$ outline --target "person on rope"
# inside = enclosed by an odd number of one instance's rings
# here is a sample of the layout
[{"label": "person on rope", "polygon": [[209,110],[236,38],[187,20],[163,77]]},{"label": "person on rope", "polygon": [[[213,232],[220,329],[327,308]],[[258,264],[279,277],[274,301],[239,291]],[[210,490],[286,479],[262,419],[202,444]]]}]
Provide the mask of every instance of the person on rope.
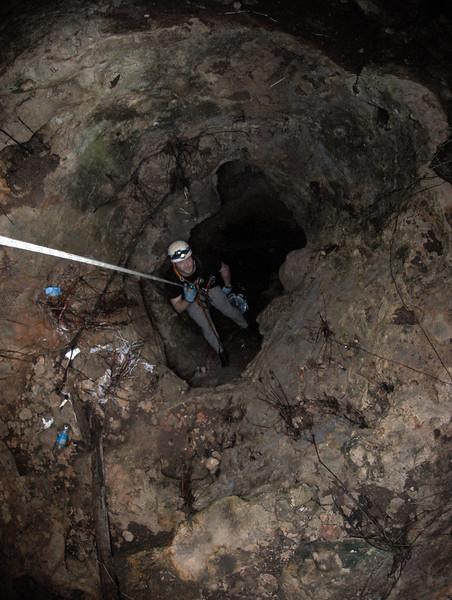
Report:
[{"label": "person on rope", "polygon": [[218,355],[222,366],[226,366],[228,362],[227,355],[211,317],[209,308],[211,304],[224,315],[232,320],[242,329],[248,329],[248,324],[242,313],[229,302],[228,295],[232,292],[230,267],[223,262],[212,257],[204,257],[200,258],[192,254],[192,250],[187,242],[178,239],[168,246],[168,256],[172,264],[172,273],[168,276],[169,280],[182,283],[184,287],[182,293],[176,288],[168,289],[168,298],[177,313],[187,312],[200,328],[206,340]]}]

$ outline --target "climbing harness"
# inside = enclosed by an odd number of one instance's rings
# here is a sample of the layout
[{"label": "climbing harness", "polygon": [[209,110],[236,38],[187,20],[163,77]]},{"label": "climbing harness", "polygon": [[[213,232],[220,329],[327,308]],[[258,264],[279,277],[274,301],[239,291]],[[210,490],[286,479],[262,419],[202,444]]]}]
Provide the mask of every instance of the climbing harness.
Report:
[{"label": "climbing harness", "polygon": [[[196,282],[191,282],[184,278],[177,268],[176,264],[172,263],[172,267],[174,272],[181,282],[188,285],[195,285],[198,292],[197,301],[200,306],[203,301],[206,306],[208,306],[208,290],[213,287],[216,281],[215,277],[211,276],[208,281],[206,286],[201,287],[199,278],[194,281]],[[231,292],[226,296],[231,305],[237,309],[244,315],[249,310],[249,306],[246,297],[243,292]]]},{"label": "climbing harness", "polygon": [[2,236],[0,236],[0,245],[24,250],[74,261],[107,269],[117,271],[122,273],[156,281],[180,287],[184,285],[174,282],[148,274],[92,259],[74,254],[61,251],[47,247],[21,241]]},{"label": "climbing harness", "polygon": [[[183,276],[177,268],[176,264],[173,263],[172,266],[174,272],[179,279],[184,285],[195,286],[198,293],[196,298],[196,302],[201,305],[201,302],[208,306],[208,290],[214,285],[215,281],[215,277],[213,276],[210,277],[205,286],[203,286],[204,280],[200,278],[196,278],[194,282],[192,282],[183,277]],[[199,265],[199,259],[197,265],[195,261],[196,269]]]}]

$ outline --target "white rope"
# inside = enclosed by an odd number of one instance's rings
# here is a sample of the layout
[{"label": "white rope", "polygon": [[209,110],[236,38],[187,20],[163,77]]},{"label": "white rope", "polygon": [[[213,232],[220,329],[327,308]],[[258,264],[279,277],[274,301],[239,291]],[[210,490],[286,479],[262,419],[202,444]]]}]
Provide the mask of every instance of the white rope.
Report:
[{"label": "white rope", "polygon": [[43,246],[17,240],[2,236],[0,236],[0,245],[24,250],[74,261],[103,268],[120,272],[126,274],[161,282],[180,287],[184,287],[179,283],[173,282],[168,280],[144,273],[121,267],[115,265],[69,253]]}]

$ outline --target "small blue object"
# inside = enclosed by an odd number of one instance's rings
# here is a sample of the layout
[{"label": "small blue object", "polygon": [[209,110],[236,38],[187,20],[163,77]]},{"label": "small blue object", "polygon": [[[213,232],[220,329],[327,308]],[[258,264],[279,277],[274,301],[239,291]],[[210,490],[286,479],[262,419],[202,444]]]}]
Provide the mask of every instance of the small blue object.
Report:
[{"label": "small blue object", "polygon": [[250,309],[246,297],[241,293],[230,293],[227,297],[231,305],[238,309],[243,315],[245,313]]},{"label": "small blue object", "polygon": [[227,296],[229,296],[230,295],[232,291],[232,287],[230,286],[224,286],[222,289],[223,293]]},{"label": "small blue object", "polygon": [[197,290],[195,285],[193,284],[185,284],[184,287],[184,298],[187,302],[192,303],[196,298],[197,294]]},{"label": "small blue object", "polygon": [[50,286],[44,289],[47,296],[57,297],[61,295],[62,293],[61,288],[57,286]]},{"label": "small blue object", "polygon": [[55,445],[57,449],[61,449],[68,445],[69,439],[69,427],[67,424],[63,426],[63,430],[58,433],[56,439]]}]

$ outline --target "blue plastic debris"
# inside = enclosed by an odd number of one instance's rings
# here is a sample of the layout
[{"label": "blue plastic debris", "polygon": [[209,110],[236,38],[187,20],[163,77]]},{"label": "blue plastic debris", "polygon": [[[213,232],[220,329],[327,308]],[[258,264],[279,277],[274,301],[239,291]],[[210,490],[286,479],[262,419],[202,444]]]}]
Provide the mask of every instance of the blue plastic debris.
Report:
[{"label": "blue plastic debris", "polygon": [[65,424],[64,425],[62,431],[59,432],[56,437],[55,445],[56,449],[63,449],[68,444],[69,440],[69,425]]},{"label": "blue plastic debris", "polygon": [[56,286],[50,286],[45,288],[45,294],[48,296],[56,297],[61,296],[62,292],[60,287]]}]

